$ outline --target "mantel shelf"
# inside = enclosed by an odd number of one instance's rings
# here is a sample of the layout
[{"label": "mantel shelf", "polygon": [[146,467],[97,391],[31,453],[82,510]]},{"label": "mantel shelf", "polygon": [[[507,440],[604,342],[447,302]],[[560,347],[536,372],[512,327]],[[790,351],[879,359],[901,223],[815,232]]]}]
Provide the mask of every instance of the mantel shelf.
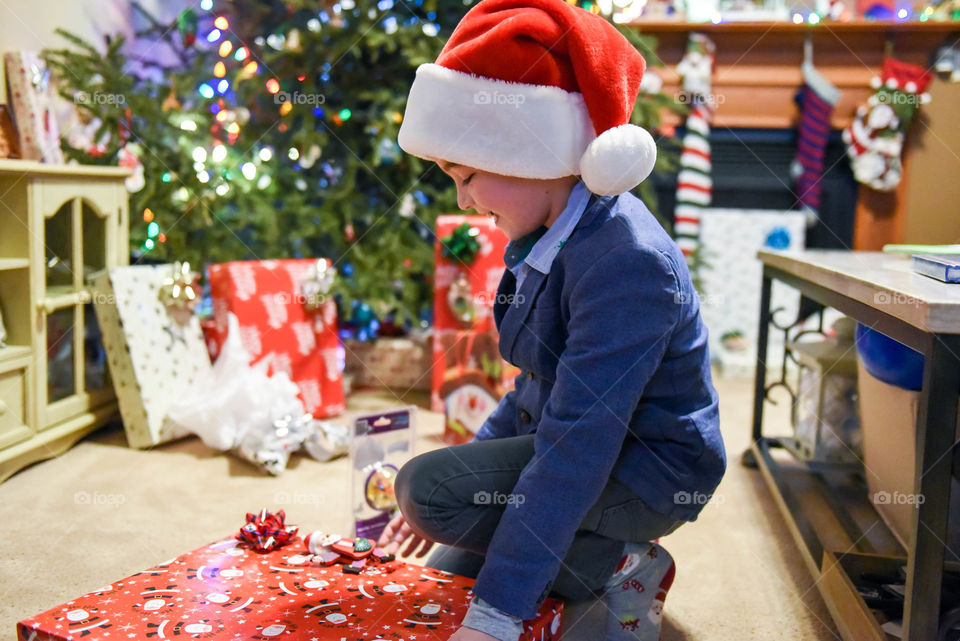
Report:
[{"label": "mantel shelf", "polygon": [[839,34],[852,33],[947,33],[960,30],[960,21],[874,21],[862,20],[847,22],[824,22],[814,25],[803,23],[798,24],[788,21],[778,21],[702,23],[666,20],[652,20],[628,23],[624,25],[645,32],[682,32],[697,31],[711,33],[764,33],[768,32],[785,33]]}]

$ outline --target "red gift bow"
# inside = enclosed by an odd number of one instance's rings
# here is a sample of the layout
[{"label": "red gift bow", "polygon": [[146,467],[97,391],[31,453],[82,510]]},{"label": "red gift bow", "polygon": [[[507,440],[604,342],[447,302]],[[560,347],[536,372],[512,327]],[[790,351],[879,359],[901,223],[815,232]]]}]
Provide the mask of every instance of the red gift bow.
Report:
[{"label": "red gift bow", "polygon": [[247,523],[241,527],[239,532],[236,536],[237,539],[251,546],[258,552],[268,552],[279,548],[298,539],[297,535],[298,527],[284,524],[285,518],[284,510],[279,510],[275,515],[264,509],[258,514],[246,513]]}]

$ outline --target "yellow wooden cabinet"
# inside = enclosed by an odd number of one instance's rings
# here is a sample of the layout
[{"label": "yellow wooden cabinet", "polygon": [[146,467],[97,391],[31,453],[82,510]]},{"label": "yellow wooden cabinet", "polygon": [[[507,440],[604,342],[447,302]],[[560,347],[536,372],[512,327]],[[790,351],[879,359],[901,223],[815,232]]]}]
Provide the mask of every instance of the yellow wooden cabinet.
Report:
[{"label": "yellow wooden cabinet", "polygon": [[7,331],[5,346],[0,348],[0,481],[33,462],[61,454],[83,436],[117,415],[117,406],[97,330],[89,278],[104,269],[128,263],[128,195],[123,183],[128,171],[119,168],[66,165],[48,165],[16,160],[0,160],[0,315]]}]

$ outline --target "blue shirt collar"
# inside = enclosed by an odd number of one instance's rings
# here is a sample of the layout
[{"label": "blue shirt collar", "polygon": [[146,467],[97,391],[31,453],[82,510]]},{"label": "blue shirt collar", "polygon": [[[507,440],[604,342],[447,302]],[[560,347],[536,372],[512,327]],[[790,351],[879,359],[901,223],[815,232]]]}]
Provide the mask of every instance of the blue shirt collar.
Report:
[{"label": "blue shirt collar", "polygon": [[505,252],[504,260],[507,267],[516,274],[520,266],[521,261],[544,274],[548,274],[554,259],[573,231],[587,207],[591,193],[579,179],[571,191],[565,208],[549,228],[542,226],[524,237],[508,242]]}]

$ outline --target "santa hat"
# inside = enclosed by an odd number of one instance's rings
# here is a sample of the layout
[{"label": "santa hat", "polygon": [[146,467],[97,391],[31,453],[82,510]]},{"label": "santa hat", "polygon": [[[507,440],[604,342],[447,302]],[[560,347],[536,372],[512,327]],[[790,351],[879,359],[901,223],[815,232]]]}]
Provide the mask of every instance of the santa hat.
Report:
[{"label": "santa hat", "polygon": [[648,131],[628,123],[646,66],[643,57],[608,20],[560,0],[482,0],[463,17],[434,63],[422,64],[416,71],[398,138],[398,144],[406,153],[432,160],[445,160],[499,174],[532,179],[549,179],[579,174],[589,191],[601,195],[615,195],[634,188],[650,174],[656,157],[656,145]]}]

